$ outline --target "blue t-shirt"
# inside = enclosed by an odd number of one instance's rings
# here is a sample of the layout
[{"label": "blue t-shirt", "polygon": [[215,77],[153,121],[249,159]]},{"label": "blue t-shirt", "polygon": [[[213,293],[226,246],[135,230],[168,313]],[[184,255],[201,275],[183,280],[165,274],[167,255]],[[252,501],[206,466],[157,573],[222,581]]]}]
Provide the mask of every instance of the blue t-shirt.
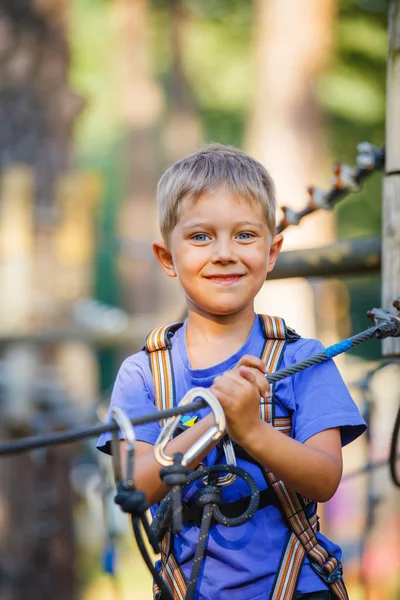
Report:
[{"label": "blue t-shirt", "polygon": [[[278,509],[274,505],[258,510],[250,521],[238,527],[230,528],[215,524],[211,527],[203,566],[197,587],[199,600],[268,600],[289,533],[288,529]],[[302,443],[312,436],[328,428],[341,427],[342,446],[348,444],[364,432],[366,426],[333,361],[329,360],[275,383],[275,417],[292,416],[292,437]],[[245,353],[260,357],[265,339],[260,319],[256,318],[246,342],[236,353],[221,363],[207,369],[191,369],[186,344],[186,322],[172,337],[172,357],[175,379],[177,403],[193,387],[210,387],[215,377],[234,367]],[[145,352],[141,351],[125,360],[119,371],[112,395],[111,406],[119,406],[132,418],[154,411],[154,389],[149,359]],[[200,530],[196,526],[184,525],[183,531],[174,537],[174,554],[188,580]],[[286,345],[280,368],[288,366],[321,351],[323,347],[320,342],[310,339],[300,339]],[[326,586],[311,568],[307,556],[303,564],[297,586],[297,593],[306,593],[326,589]],[[238,477],[231,485],[222,487],[223,502],[229,502],[250,495],[247,485]],[[154,444],[161,430],[159,421],[134,427],[137,440]],[[238,458],[236,462],[254,477],[261,491],[266,485],[261,469],[253,463]],[[321,534],[316,533],[323,546],[337,557],[341,557],[341,549]],[[221,452],[215,447],[203,461],[205,465],[221,463]],[[99,449],[109,453],[110,433],[101,435],[97,445]],[[201,482],[195,482],[185,490],[184,499],[190,499]],[[196,413],[201,419],[210,411],[207,407]]]}]

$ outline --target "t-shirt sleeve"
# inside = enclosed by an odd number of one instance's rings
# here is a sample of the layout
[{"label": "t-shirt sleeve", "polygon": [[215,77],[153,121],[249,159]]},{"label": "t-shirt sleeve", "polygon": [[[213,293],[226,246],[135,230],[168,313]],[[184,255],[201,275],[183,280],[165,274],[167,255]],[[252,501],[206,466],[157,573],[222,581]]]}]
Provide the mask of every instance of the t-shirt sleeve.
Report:
[{"label": "t-shirt sleeve", "polygon": [[[111,423],[111,413],[112,407],[117,406],[121,408],[127,415],[130,419],[139,417],[149,413],[153,413],[156,409],[150,385],[146,381],[146,375],[140,360],[135,359],[136,355],[127,359],[123,362],[117,375],[112,394],[111,401],[106,423]],[[146,442],[154,445],[161,429],[157,420],[150,423],[135,426],[134,429],[136,440]],[[107,454],[111,454],[111,444],[112,434],[108,432],[101,435],[97,443],[97,448]],[[143,360],[147,360],[146,355]]]},{"label": "t-shirt sleeve", "polygon": [[[292,377],[294,408],[294,435],[297,440],[302,443],[312,436],[327,429],[339,427],[341,432],[342,447],[349,444],[362,434],[366,429],[366,425],[341,376],[333,360],[331,359],[301,371]],[[316,353],[324,350],[323,344],[316,340],[307,340],[296,352],[293,357],[293,362],[298,362]]]}]

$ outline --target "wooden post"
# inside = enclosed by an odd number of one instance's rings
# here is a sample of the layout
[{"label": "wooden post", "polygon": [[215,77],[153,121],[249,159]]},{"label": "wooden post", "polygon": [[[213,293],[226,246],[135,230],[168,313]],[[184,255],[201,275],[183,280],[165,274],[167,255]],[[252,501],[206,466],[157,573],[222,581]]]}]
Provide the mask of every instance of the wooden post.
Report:
[{"label": "wooden post", "polygon": [[[386,176],[383,183],[383,202],[382,206],[383,218],[382,243],[382,307],[390,308],[394,299],[400,295],[400,99],[400,0],[391,0],[389,7],[388,25],[389,33],[389,45],[387,71],[386,139]],[[400,356],[400,338],[389,338],[383,341],[382,350],[384,356]]]}]

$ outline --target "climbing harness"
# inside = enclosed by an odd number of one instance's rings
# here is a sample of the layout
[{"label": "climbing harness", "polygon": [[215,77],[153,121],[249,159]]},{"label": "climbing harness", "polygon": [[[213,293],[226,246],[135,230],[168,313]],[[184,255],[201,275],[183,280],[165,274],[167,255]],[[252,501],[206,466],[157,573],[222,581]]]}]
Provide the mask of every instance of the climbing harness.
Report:
[{"label": "climbing harness", "polygon": [[[185,600],[193,600],[197,584],[201,566],[204,557],[209,530],[213,522],[229,527],[234,527],[244,524],[252,518],[259,507],[260,492],[253,477],[243,469],[234,465],[223,464],[206,467],[192,473],[187,477],[186,486],[200,479],[207,475],[207,485],[199,490],[191,506],[202,513],[199,537],[190,577],[187,583],[180,567],[175,571],[171,570],[171,565],[177,564],[171,553],[172,541],[168,529],[168,525],[171,521],[171,499],[170,494],[163,500],[155,516],[151,526],[152,531],[157,533],[158,537],[167,538],[162,555],[162,560],[165,577],[174,594],[174,598],[185,598]],[[221,472],[229,473],[241,478],[247,483],[250,493],[247,504],[239,514],[228,516],[224,510],[222,513],[222,498],[218,479]],[[155,597],[157,600],[163,598],[156,586],[154,586]],[[189,516],[186,512],[186,520],[191,524],[198,524]],[[179,581],[174,581],[177,576]]]},{"label": "climbing harness", "polygon": [[[306,511],[307,501],[291,490],[270,471],[261,467],[265,475],[269,488],[273,490],[283,517],[291,532],[289,536],[271,594],[271,600],[292,600],[302,564],[306,554],[309,558],[311,567],[329,587],[334,597],[340,600],[347,600],[347,593],[342,580],[342,564],[320,544],[315,534],[318,521],[314,503],[310,503],[310,509]],[[167,326],[153,331],[149,336],[145,347],[149,354],[156,393],[156,404],[168,409],[175,404],[172,362],[170,354],[171,348],[171,337],[178,328],[176,322],[171,328]],[[298,335],[286,325],[282,318],[259,315],[265,336],[265,341],[261,357],[267,367],[269,381],[273,381],[273,372],[278,369],[286,344],[299,339]],[[173,533],[170,527],[162,540],[161,575],[165,580],[174,596],[178,600],[186,597],[192,600],[194,592],[193,571],[188,584],[173,554]],[[275,418],[274,394],[269,400],[260,402],[260,410],[261,418],[288,435],[291,430],[291,421],[289,417]],[[196,549],[193,570],[197,573],[199,556],[203,556],[205,547],[203,539],[211,524],[210,510],[204,509],[200,529],[201,542]],[[352,341],[335,347],[334,352],[343,351],[344,346],[351,347]],[[212,504],[216,504],[218,496],[213,488],[211,494]],[[161,597],[160,591],[155,584],[154,590],[156,599]],[[302,362],[307,362],[307,367],[313,365],[312,358]],[[160,455],[156,442],[155,449],[155,457]],[[205,469],[201,469],[197,477],[201,478]],[[162,360],[152,355],[162,353]],[[289,367],[279,372],[287,374]],[[167,505],[172,500],[168,497],[165,501]],[[218,490],[218,485],[212,486],[211,480],[209,485]]]},{"label": "climbing harness", "polygon": [[[156,597],[184,600],[187,584],[171,552],[171,541],[170,525],[166,530],[161,546],[161,555],[165,570],[161,577],[154,567],[146,551],[139,525],[140,519],[156,554],[158,549],[157,542],[145,516],[147,506],[144,496],[134,496],[140,493],[133,487],[134,433],[128,427],[160,420],[164,423],[168,418],[204,408],[208,404],[202,399],[181,406],[170,407],[168,394],[174,394],[174,386],[172,364],[169,360],[171,345],[170,338],[180,325],[176,323],[172,327],[160,328],[148,336],[147,345],[155,383],[155,398],[158,411],[130,420],[114,410],[112,423],[10,441],[0,445],[0,457],[44,447],[77,441],[109,431],[114,433],[122,430],[123,437],[127,440],[127,474],[123,479],[119,450],[118,435],[113,436],[113,452],[118,490],[116,501],[124,511],[131,514],[134,532],[144,559],[154,578]],[[346,599],[347,597],[341,578],[342,572],[341,564],[319,545],[315,533],[317,526],[317,516],[309,513],[308,502],[281,484],[270,472],[265,471],[270,487],[260,493],[259,508],[272,504],[279,505],[292,533],[283,558],[286,569],[280,569],[274,588],[274,599],[285,600],[292,597],[295,584],[292,577],[287,577],[292,562],[301,562],[305,555],[309,556],[311,566],[332,590],[335,598]],[[333,357],[371,338],[400,337],[400,315],[381,309],[373,309],[367,313],[374,323],[373,327],[329,347],[305,360],[275,372],[279,365],[279,345],[288,343],[297,336],[291,329],[286,330],[283,320],[269,317],[262,317],[266,335],[266,340],[263,355],[269,367],[268,382],[274,383],[314,365]],[[183,520],[197,524],[205,510],[204,505],[218,505],[218,496],[213,489],[207,501],[201,500],[193,513],[193,507],[184,507],[182,514]],[[285,433],[290,433],[291,425],[283,419],[275,418],[273,399],[266,402],[260,400],[260,411],[265,420],[271,419],[271,424]],[[400,410],[393,433],[390,464],[393,480],[397,486],[400,482],[397,446],[399,442]],[[243,500],[223,504],[218,508],[225,518],[234,519],[242,516],[246,509]],[[196,473],[196,477],[218,490],[216,472],[204,469]],[[229,476],[242,476],[234,465],[213,465]],[[234,456],[232,444],[224,437],[224,450],[228,463]],[[388,461],[382,461],[373,465],[368,465],[363,471],[385,465]],[[400,299],[394,302],[395,309],[400,310]],[[177,459],[172,457],[175,463],[182,461],[182,455]],[[170,514],[170,510],[165,512],[165,518]],[[306,526],[302,530],[302,518]],[[191,483],[190,474],[186,484]]]}]

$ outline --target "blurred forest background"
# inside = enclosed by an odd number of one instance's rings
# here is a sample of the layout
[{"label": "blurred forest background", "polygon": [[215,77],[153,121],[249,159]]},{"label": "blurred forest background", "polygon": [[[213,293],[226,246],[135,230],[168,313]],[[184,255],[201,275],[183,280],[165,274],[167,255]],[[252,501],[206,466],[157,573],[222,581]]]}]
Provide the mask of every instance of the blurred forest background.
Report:
[{"label": "blurred forest background", "polygon": [[[159,176],[171,163],[205,143],[216,142],[240,146],[262,161],[276,180],[279,203],[299,210],[306,204],[308,184],[329,188],[333,159],[355,165],[357,143],[367,140],[380,147],[384,144],[387,43],[387,1],[381,0],[12,0],[0,1],[0,440],[97,422],[105,416],[115,375],[123,358],[139,349],[151,328],[183,317],[184,303],[176,287],[164,278],[151,254],[151,242],[158,234],[155,192]],[[38,599],[130,600],[151,598],[150,578],[135,548],[127,520],[112,506],[113,485],[108,458],[98,455],[91,441],[0,460],[0,598],[6,600]],[[322,508],[324,528],[343,547],[347,580],[352,600],[400,600],[400,502],[384,468],[342,483],[334,499]],[[266,283],[257,301],[257,310],[281,315],[303,335],[319,337],[325,345],[368,327],[365,311],[380,304],[381,279],[372,268],[356,277],[295,279]],[[346,471],[387,456],[391,430],[399,398],[400,367],[395,361],[383,360],[379,342],[369,342],[336,361],[360,409],[374,415],[369,434],[344,451]],[[320,211],[285,232],[284,250],[324,246],[335,240],[372,237],[381,235],[381,173],[369,178],[362,190],[343,199],[331,213]]]}]

